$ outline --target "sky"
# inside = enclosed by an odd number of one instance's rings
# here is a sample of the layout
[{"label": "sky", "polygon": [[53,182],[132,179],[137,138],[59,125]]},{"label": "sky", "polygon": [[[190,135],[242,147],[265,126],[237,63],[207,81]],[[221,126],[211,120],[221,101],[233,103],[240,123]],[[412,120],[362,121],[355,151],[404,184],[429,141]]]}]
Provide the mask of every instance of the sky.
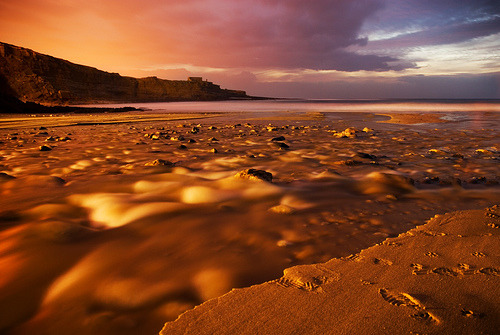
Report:
[{"label": "sky", "polygon": [[191,0],[0,0],[0,41],[28,48],[76,63],[135,77],[155,76],[165,79],[185,80],[189,76],[201,76],[226,88],[246,90],[249,95],[322,99],[425,98],[500,98],[500,4],[496,0]]}]

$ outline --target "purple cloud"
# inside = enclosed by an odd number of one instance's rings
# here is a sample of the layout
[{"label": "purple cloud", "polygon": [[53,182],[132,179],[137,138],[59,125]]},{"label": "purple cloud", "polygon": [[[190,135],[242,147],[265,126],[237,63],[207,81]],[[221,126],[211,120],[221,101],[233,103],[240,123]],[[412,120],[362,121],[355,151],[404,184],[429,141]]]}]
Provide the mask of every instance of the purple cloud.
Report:
[{"label": "purple cloud", "polygon": [[[185,7],[178,5],[173,9],[166,6],[156,14],[169,28],[174,21],[178,26],[175,36],[167,36],[168,40],[176,46],[164,55],[170,62],[185,62],[201,66],[223,67],[304,68],[324,70],[356,71],[360,70],[383,71],[391,69],[389,62],[396,61],[394,57],[371,55],[360,55],[343,49],[355,45],[364,46],[367,42],[366,38],[360,38],[359,32],[365,20],[382,7],[381,0],[363,0],[359,1],[343,0],[317,0],[313,2],[294,0],[279,1],[261,0],[248,1],[244,3],[212,0],[199,7],[192,6],[191,1]],[[152,33],[160,41],[163,37],[163,29]],[[183,11],[188,7],[195,9],[188,15]],[[193,20],[186,20],[187,16]]]},{"label": "purple cloud", "polygon": [[401,32],[398,36],[368,44],[369,48],[380,44],[387,47],[402,48],[426,45],[440,45],[464,42],[475,38],[489,36],[500,32],[500,6],[497,1],[485,0],[465,0],[461,1],[443,0],[409,0],[402,2],[398,0],[386,0],[385,10],[378,12],[365,31],[368,35],[372,31],[390,32],[394,33]]}]

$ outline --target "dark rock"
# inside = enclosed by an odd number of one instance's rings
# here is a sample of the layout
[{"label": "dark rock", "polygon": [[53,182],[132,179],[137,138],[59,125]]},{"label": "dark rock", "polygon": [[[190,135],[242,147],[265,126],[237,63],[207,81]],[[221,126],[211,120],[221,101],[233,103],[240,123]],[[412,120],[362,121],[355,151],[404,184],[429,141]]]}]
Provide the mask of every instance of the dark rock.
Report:
[{"label": "dark rock", "polygon": [[474,184],[482,184],[486,183],[487,180],[486,177],[480,176],[482,177],[472,177],[469,182],[469,183]]},{"label": "dark rock", "polygon": [[434,177],[425,177],[423,181],[424,184],[438,184],[440,182],[440,178],[436,176]]},{"label": "dark rock", "polygon": [[46,145],[43,145],[39,147],[39,150],[42,151],[51,151],[52,149],[51,147]]},{"label": "dark rock", "polygon": [[13,179],[15,179],[15,177],[3,172],[0,172],[0,181],[7,181]]},{"label": "dark rock", "polygon": [[207,140],[211,141],[218,141],[218,139],[214,137],[212,137]]},{"label": "dark rock", "polygon": [[289,149],[289,145],[285,144],[287,143],[279,142],[272,142],[281,149],[284,150]]},{"label": "dark rock", "polygon": [[271,141],[285,141],[285,137],[284,136],[280,136],[278,137],[272,138]]},{"label": "dark rock", "polygon": [[5,226],[5,223],[13,223],[18,221],[21,219],[21,215],[17,212],[9,210],[7,211],[0,212],[0,223],[2,223],[2,226]]},{"label": "dark rock", "polygon": [[346,161],[342,161],[339,163],[347,166],[352,166],[363,165],[363,162],[355,160],[344,160]]},{"label": "dark rock", "polygon": [[370,154],[362,152],[357,152],[357,156],[360,158],[374,160],[378,159],[377,158],[377,156]]},{"label": "dark rock", "polygon": [[214,148],[210,150],[212,151],[210,152],[214,153],[218,153],[218,150],[215,148]]},{"label": "dark rock", "polygon": [[192,139],[190,139],[189,138],[188,143],[196,143],[196,140]]},{"label": "dark rock", "polygon": [[272,178],[273,178],[272,174],[266,171],[251,168],[242,171],[236,174],[235,177],[237,178],[253,180],[260,180],[268,182],[272,182]]},{"label": "dark rock", "polygon": [[156,160],[146,163],[145,166],[166,166],[171,167],[175,165],[175,164],[169,161],[161,159],[156,159]]},{"label": "dark rock", "polygon": [[185,137],[181,135],[177,137],[171,137],[170,140],[175,141],[184,141],[185,139]]},{"label": "dark rock", "polygon": [[357,135],[358,131],[354,128],[352,127],[347,128],[341,132],[337,132],[333,134],[335,137],[342,138],[353,138],[357,137]]},{"label": "dark rock", "polygon": [[185,150],[189,148],[186,146],[186,145],[182,144],[178,146],[178,149]]}]

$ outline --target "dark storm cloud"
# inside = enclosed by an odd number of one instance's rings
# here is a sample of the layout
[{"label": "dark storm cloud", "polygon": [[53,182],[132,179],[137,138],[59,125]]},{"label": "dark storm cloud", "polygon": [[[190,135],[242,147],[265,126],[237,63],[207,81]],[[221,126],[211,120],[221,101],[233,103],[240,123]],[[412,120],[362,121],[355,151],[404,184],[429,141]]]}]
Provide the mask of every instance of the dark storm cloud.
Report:
[{"label": "dark storm cloud", "polygon": [[468,22],[446,26],[432,27],[426,29],[418,32],[399,35],[393,38],[375,42],[371,44],[372,47],[382,45],[385,47],[402,48],[431,45],[443,45],[463,42],[480,37],[484,37],[500,33],[500,17],[484,21]]},{"label": "dark storm cloud", "polygon": [[[222,67],[299,68],[350,71],[365,70],[382,71],[390,69],[389,62],[396,61],[394,57],[371,55],[360,55],[343,50],[352,45],[366,45],[367,40],[358,36],[364,21],[383,6],[381,0],[317,0],[313,2],[294,0],[279,1],[259,0],[240,2],[225,0],[208,0],[202,3],[192,0],[174,6],[166,5],[156,11],[150,19],[165,22],[162,30],[152,31],[149,36],[157,40],[168,39],[169,43],[165,43],[165,51],[161,56],[171,62],[188,63],[200,66]],[[165,31],[175,30],[176,34],[165,36]],[[176,28],[169,28],[175,24]]]},{"label": "dark storm cloud", "polygon": [[[497,1],[483,0],[474,1],[468,0],[461,1],[441,0],[410,0],[406,1],[392,0],[386,0],[386,10],[377,14],[378,22],[373,23],[372,27],[382,31],[391,32],[401,32],[398,36],[371,44],[371,46],[378,46],[382,44],[387,47],[403,48],[415,46],[448,44],[464,42],[475,38],[488,36],[500,33],[500,6]],[[406,33],[407,29],[412,32]]]},{"label": "dark storm cloud", "polygon": [[[216,11],[204,8],[203,12],[196,13],[197,20],[180,35],[198,36],[195,45],[184,45],[183,59],[197,65],[223,67],[304,68],[322,70],[356,71],[361,70],[383,71],[391,69],[389,62],[396,61],[394,57],[371,55],[360,55],[342,50],[353,45],[366,45],[367,40],[359,37],[359,31],[366,19],[383,6],[380,0],[317,0],[313,2],[294,0],[279,1],[255,0],[241,4],[220,1]],[[202,53],[194,52],[199,48],[204,49]]]}]

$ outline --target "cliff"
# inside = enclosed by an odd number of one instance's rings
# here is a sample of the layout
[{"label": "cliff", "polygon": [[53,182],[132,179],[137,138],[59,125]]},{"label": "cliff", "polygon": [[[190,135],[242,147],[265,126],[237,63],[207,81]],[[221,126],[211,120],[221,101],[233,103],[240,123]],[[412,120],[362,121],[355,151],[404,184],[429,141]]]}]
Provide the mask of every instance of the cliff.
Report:
[{"label": "cliff", "polygon": [[244,91],[221,89],[219,85],[196,78],[187,81],[165,80],[154,77],[142,78],[137,78],[122,76],[116,73],[110,73],[86,66],[75,64],[65,60],[38,53],[32,50],[0,42],[0,96],[12,96],[24,102],[28,101],[51,105],[99,103],[112,102],[152,102],[175,101],[201,101],[239,99],[249,98]]}]

